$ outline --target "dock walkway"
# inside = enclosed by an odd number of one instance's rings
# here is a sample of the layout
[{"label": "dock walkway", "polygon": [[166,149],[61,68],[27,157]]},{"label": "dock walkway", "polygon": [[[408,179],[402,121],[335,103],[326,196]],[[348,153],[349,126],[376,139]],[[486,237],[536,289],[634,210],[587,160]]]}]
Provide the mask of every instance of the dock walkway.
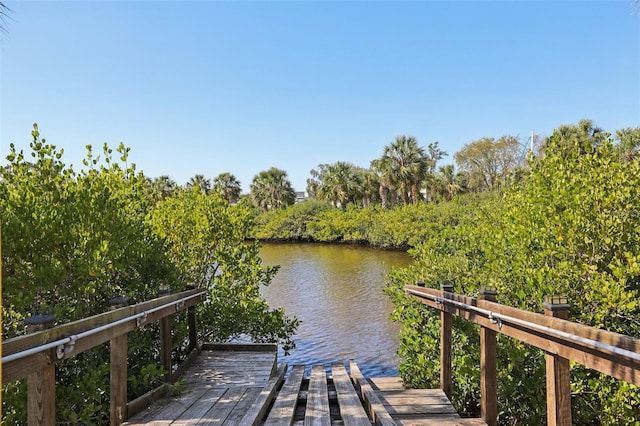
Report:
[{"label": "dock walkway", "polygon": [[182,426],[218,424],[233,425],[316,425],[320,426],[343,425],[417,425],[424,424],[452,426],[457,425],[477,426],[486,424],[478,419],[461,419],[442,390],[405,389],[398,378],[364,378],[354,360],[349,363],[349,374],[344,364],[334,363],[328,368],[324,366],[312,366],[310,376],[305,376],[305,366],[299,365],[293,366],[286,377],[287,364],[277,365],[276,353],[272,351],[250,351],[244,346],[238,346],[239,351],[230,351],[231,346],[206,347],[215,350],[204,350],[184,374],[179,395],[165,397],[130,418],[126,425]]}]

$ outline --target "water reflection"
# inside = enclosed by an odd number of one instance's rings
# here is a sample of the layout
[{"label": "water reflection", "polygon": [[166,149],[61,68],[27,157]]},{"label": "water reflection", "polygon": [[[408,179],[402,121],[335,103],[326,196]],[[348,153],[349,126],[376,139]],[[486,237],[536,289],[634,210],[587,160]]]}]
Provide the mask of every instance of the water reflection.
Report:
[{"label": "water reflection", "polygon": [[382,292],[385,276],[392,266],[407,266],[412,260],[405,252],[375,250],[369,247],[314,244],[264,244],[260,255],[266,265],[281,265],[280,270],[271,285],[262,292],[271,306],[284,307],[287,313],[297,316],[302,321],[296,339],[297,348],[288,356],[280,355],[280,360],[292,364],[329,364],[333,362],[346,362],[351,358],[355,358],[366,376],[397,376],[398,325],[388,319],[393,305]]}]

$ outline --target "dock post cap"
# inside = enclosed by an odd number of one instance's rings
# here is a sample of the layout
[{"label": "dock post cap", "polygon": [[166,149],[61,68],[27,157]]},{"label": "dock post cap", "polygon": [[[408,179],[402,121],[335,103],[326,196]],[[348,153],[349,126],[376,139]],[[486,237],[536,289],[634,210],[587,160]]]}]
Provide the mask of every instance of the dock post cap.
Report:
[{"label": "dock post cap", "polygon": [[549,296],[544,296],[544,300],[543,305],[544,309],[552,311],[564,311],[570,309],[570,305],[568,302],[568,297],[565,295],[547,295]]}]

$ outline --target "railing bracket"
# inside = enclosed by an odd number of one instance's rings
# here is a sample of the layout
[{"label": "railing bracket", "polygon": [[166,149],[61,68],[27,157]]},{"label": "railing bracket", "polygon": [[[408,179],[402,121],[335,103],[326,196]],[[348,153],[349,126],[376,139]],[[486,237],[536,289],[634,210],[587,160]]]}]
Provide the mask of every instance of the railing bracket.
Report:
[{"label": "railing bracket", "polygon": [[65,357],[65,355],[67,355],[73,352],[75,346],[75,342],[77,338],[76,334],[69,337],[69,341],[63,344],[58,345],[56,348],[56,353],[57,359],[61,359]]},{"label": "railing bracket", "polygon": [[488,316],[490,323],[499,325],[498,326],[498,329],[501,330],[502,326],[502,322],[500,318],[497,318],[493,316],[493,312],[490,312]]},{"label": "railing bracket", "polygon": [[137,327],[141,327],[142,326],[146,323],[147,319],[147,313],[146,311],[142,313],[142,316],[138,317],[136,320]]}]

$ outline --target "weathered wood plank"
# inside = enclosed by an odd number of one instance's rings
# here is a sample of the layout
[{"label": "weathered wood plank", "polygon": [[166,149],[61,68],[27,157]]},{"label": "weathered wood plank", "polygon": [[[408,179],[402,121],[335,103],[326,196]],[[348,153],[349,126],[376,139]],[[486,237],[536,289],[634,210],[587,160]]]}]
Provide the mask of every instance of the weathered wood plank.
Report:
[{"label": "weathered wood plank", "polygon": [[154,424],[164,424],[161,422],[170,422],[165,424],[169,424],[181,415],[192,405],[208,391],[208,389],[190,389],[179,395],[175,396],[170,399],[164,399],[162,404],[156,404],[142,411],[124,424],[130,426],[136,426]]},{"label": "weathered wood plank", "polygon": [[[544,333],[540,331],[532,331],[523,326],[503,321],[500,325],[492,323],[487,317],[452,305],[441,305],[432,300],[418,297],[421,293],[441,298],[441,292],[437,290],[415,286],[406,286],[404,290],[414,295],[423,303],[435,309],[448,312],[492,330],[510,336],[548,352],[579,363],[585,366],[624,381],[640,386],[640,361],[610,352],[605,349],[598,349],[584,345],[570,342],[559,336]],[[606,344],[640,354],[640,340],[616,333],[598,329],[569,321],[502,305],[498,303],[452,294],[450,299],[493,312],[585,338],[597,342]]]},{"label": "weathered wood plank", "polygon": [[246,388],[240,387],[234,387],[229,389],[216,403],[200,420],[198,424],[201,425],[209,425],[218,424],[225,421],[232,411],[237,405],[246,391]]},{"label": "weathered wood plank", "polygon": [[305,369],[305,365],[295,365],[290,373],[278,395],[265,422],[265,426],[289,424],[292,422]]},{"label": "weathered wood plank", "polygon": [[375,425],[384,426],[395,426],[396,424],[374,391],[369,383],[364,377],[357,364],[354,360],[350,360],[350,374],[356,389],[360,390],[364,406],[368,412],[369,416]]},{"label": "weathered wood plank", "polygon": [[203,350],[210,351],[221,351],[244,352],[252,352],[256,353],[263,352],[277,352],[277,344],[269,343],[203,343]]},{"label": "weathered wood plank", "polygon": [[452,405],[449,403],[447,404],[414,405],[416,404],[406,405],[397,405],[385,404],[385,407],[392,416],[410,414],[430,415],[439,414],[451,414],[457,417],[459,416]]},{"label": "weathered wood plank", "polygon": [[254,404],[246,413],[239,423],[241,425],[248,425],[255,426],[259,424],[266,413],[271,402],[274,398],[277,390],[282,384],[288,367],[287,363],[283,363],[278,368],[278,369],[258,396]]},{"label": "weathered wood plank", "polygon": [[128,335],[121,335],[112,339],[110,345],[110,422],[111,426],[117,426],[127,419],[127,385],[128,379],[127,370],[127,365]]},{"label": "weathered wood plank", "polygon": [[328,397],[328,391],[325,367],[321,365],[314,365],[311,370],[304,423],[304,426],[330,426],[331,422]]},{"label": "weathered wood plank", "polygon": [[374,390],[378,391],[379,390],[383,391],[390,390],[402,390],[406,389],[406,388],[399,377],[377,377],[373,378],[368,378],[368,380]]},{"label": "weathered wood plank", "polygon": [[[198,296],[186,301],[181,309],[197,304],[205,298],[205,293],[201,290],[192,290],[185,292],[167,296],[139,304],[120,308],[81,320],[55,327],[48,330],[14,338],[3,342],[2,350],[3,356],[12,354],[87,331],[163,305],[167,303],[172,303],[186,297],[198,294]],[[130,320],[109,328],[99,331],[94,334],[76,340],[73,351],[66,354],[63,358],[38,356],[20,359],[3,363],[2,383],[6,384],[26,376],[45,367],[49,362],[59,362],[130,331],[138,327],[136,320]],[[178,310],[175,304],[148,314],[147,323],[153,322]]]},{"label": "weathered wood plank", "polygon": [[345,366],[339,363],[335,363],[331,366],[333,377],[333,382],[336,389],[340,410],[341,416],[345,426],[358,425],[358,426],[365,425],[371,426],[371,422],[368,417],[362,406],[359,398],[347,374]]},{"label": "weathered wood plank", "polygon": [[228,389],[220,388],[214,388],[206,391],[186,410],[179,416],[176,419],[171,425],[174,426],[186,426],[194,424],[195,421],[199,421],[209,410],[225,393]]},{"label": "weathered wood plank", "polygon": [[246,424],[240,423],[244,415],[255,403],[261,392],[261,388],[255,388],[249,387],[245,392],[240,399],[237,404],[232,411],[227,417],[225,421],[225,425],[230,426],[247,426]]},{"label": "weathered wood plank", "polygon": [[421,425],[430,426],[486,426],[486,423],[481,419],[459,418],[452,418],[448,416],[444,417],[440,416],[425,418],[419,418],[409,417],[397,419],[398,425],[415,426]]},{"label": "weathered wood plank", "polygon": [[[243,369],[248,369],[255,358],[247,352],[239,352],[227,351],[224,358],[219,356],[219,352],[211,353],[205,350],[185,372],[184,376],[187,390],[183,394],[156,402],[149,408],[132,417],[126,425],[168,424],[175,421],[179,424],[210,424],[226,421],[244,426],[252,424],[255,418],[249,420],[249,412],[260,412],[258,405],[264,402],[267,410],[271,396],[263,395],[264,387],[270,383],[271,365],[276,357],[276,353],[261,353],[261,359],[270,361],[260,363],[260,368],[253,368],[249,374],[243,374]],[[286,370],[286,363],[280,373],[282,381]],[[264,410],[261,414],[257,414],[258,422],[264,414]],[[179,407],[175,407],[175,399],[180,401]]]}]

